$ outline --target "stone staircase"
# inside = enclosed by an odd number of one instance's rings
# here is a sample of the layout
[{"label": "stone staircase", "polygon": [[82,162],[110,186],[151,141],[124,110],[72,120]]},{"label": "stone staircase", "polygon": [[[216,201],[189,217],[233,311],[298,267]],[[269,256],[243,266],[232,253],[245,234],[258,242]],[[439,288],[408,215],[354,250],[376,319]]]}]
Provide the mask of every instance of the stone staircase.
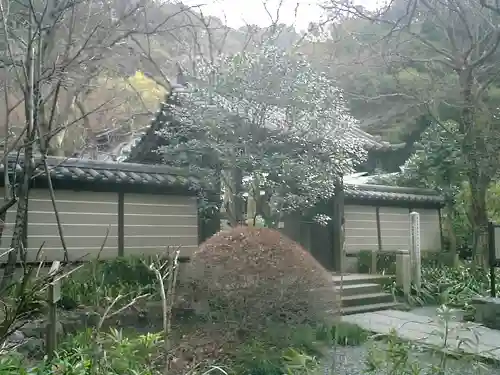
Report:
[{"label": "stone staircase", "polygon": [[[347,315],[391,309],[400,309],[402,305],[395,301],[393,295],[383,290],[383,283],[392,279],[392,276],[365,274],[348,274],[343,276],[342,281],[342,314]],[[337,289],[340,291],[341,287],[341,277],[338,275],[333,275],[333,280]]]}]

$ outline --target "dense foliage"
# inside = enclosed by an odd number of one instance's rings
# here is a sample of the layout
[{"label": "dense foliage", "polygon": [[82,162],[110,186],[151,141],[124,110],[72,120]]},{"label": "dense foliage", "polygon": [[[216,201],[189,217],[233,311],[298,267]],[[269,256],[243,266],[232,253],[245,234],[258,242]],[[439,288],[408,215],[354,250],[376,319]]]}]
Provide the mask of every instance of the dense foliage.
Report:
[{"label": "dense foliage", "polygon": [[257,211],[270,225],[279,214],[311,207],[318,200],[332,197],[334,186],[340,175],[351,172],[365,154],[359,142],[349,131],[358,124],[347,112],[342,93],[326,75],[314,69],[305,58],[280,49],[273,45],[271,40],[262,45],[258,52],[247,52],[229,56],[223,56],[211,62],[199,59],[193,78],[190,93],[179,95],[179,102],[164,110],[170,110],[182,126],[172,127],[167,123],[159,133],[169,142],[159,150],[167,161],[212,169],[214,178],[221,178],[224,191],[232,199],[245,191],[258,201]]},{"label": "dense foliage", "polygon": [[[452,266],[446,265],[440,260],[424,260],[422,270],[422,287],[418,293],[414,288],[411,296],[408,296],[408,303],[413,306],[438,306],[443,305],[465,312],[464,317],[468,320],[474,320],[474,316],[475,310],[472,304],[472,297],[490,296],[490,290],[491,284],[490,273],[480,268],[476,268],[469,262],[462,262]],[[399,297],[403,296],[402,290],[394,284],[385,287]],[[496,271],[496,278],[500,273]]]},{"label": "dense foliage", "polygon": [[433,123],[422,133],[420,141],[415,144],[416,151],[405,163],[401,168],[401,173],[376,179],[377,183],[394,184],[400,186],[415,186],[434,189],[444,197],[445,207],[443,211],[444,219],[444,229],[448,243],[449,250],[453,252],[461,248],[472,248],[470,213],[470,200],[466,200],[463,193],[467,188],[466,165],[460,145],[459,136],[456,132],[457,123],[450,121],[443,124]]},{"label": "dense foliage", "polygon": [[[499,15],[495,7],[485,7],[484,2],[463,0],[429,1],[412,0],[408,2],[399,0],[382,5],[375,11],[357,7],[349,2],[329,2],[329,11],[336,21],[330,35],[339,39],[339,45],[327,39],[322,46],[331,54],[321,57],[332,62],[332,76],[337,77],[341,87],[346,90],[354,114],[375,131],[383,133],[388,129],[395,130],[410,147],[429,126],[444,128],[439,136],[447,146],[443,147],[437,143],[427,145],[436,152],[426,164],[435,164],[433,169],[419,168],[428,176],[433,172],[438,180],[431,183],[448,193],[465,181],[471,193],[466,209],[470,226],[472,256],[477,263],[485,266],[487,259],[487,208],[486,197],[489,186],[498,174],[499,135],[498,130],[499,77],[498,63],[500,35],[498,31]],[[451,170],[453,161],[461,171],[458,176]],[[437,160],[446,165],[440,166]]]}]

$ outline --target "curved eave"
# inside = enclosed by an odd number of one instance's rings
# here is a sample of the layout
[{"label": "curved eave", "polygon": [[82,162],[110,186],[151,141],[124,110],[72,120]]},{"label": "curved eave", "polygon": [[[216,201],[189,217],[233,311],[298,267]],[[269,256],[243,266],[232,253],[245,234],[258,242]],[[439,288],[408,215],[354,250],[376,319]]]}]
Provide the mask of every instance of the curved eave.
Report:
[{"label": "curved eave", "polygon": [[419,204],[440,207],[444,206],[444,198],[432,190],[427,189],[411,188],[397,187],[380,185],[360,184],[346,184],[344,190],[346,200],[357,201],[384,202],[396,204],[400,203],[409,206],[412,204]]},{"label": "curved eave", "polygon": [[382,140],[380,136],[375,136],[365,131],[358,127],[351,128],[351,136],[355,138],[362,143],[366,151],[387,151],[396,150],[401,148],[405,146],[405,143],[400,144],[392,144],[389,142]]},{"label": "curved eave", "polygon": [[177,101],[177,95],[189,92],[188,86],[177,83],[170,83],[171,91],[166,94],[165,101],[161,103],[160,109],[156,112],[155,117],[150,125],[143,128],[144,133],[134,146],[132,147],[128,156],[124,161],[124,163],[146,163],[150,161],[149,159],[157,160],[159,157],[152,157],[154,151],[162,142],[162,138],[155,133],[162,129],[164,125],[163,123],[156,121],[157,117],[164,112],[167,104],[175,104]]},{"label": "curved eave", "polygon": [[[79,159],[73,159],[49,157],[47,160],[51,180],[69,182],[105,185],[116,185],[143,186],[185,190],[186,192],[192,194],[201,190],[201,182],[199,178],[180,169],[164,166],[146,165],[131,163],[119,163],[98,161]],[[22,161],[22,157],[17,162],[13,157],[9,159],[8,172],[11,176],[15,172],[19,178],[23,170]],[[34,181],[48,179],[40,160],[35,160]],[[3,163],[0,164],[0,173],[5,173],[5,167]]]},{"label": "curved eave", "polygon": [[383,145],[377,144],[368,144],[363,146],[366,151],[374,151],[383,152],[396,151],[401,149],[405,147],[405,144],[381,144]]}]

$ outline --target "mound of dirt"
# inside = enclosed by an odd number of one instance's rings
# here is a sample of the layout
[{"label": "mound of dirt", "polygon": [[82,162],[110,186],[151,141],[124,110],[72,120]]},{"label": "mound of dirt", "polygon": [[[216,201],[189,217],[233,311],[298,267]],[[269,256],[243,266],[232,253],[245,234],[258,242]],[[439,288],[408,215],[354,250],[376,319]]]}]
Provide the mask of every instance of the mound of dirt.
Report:
[{"label": "mound of dirt", "polygon": [[277,231],[265,228],[239,227],[220,232],[209,239],[193,254],[190,264],[187,268],[188,274],[194,288],[194,297],[199,310],[228,322],[237,322],[238,326],[246,330],[262,329],[274,323],[286,323],[287,325],[316,324],[332,317],[338,309],[338,301],[331,275],[302,247]]}]

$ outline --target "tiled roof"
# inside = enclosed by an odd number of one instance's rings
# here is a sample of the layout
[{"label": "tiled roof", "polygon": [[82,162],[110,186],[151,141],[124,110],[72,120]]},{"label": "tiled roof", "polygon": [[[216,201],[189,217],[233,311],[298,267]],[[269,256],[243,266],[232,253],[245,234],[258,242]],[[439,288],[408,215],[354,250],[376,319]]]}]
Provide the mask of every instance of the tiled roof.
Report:
[{"label": "tiled roof", "polygon": [[429,203],[439,205],[443,205],[443,197],[441,196],[433,190],[428,189],[400,187],[366,184],[345,184],[344,189],[346,199],[388,201],[414,203]]},{"label": "tiled roof", "polygon": [[[131,163],[126,163],[106,162],[83,159],[49,157],[47,161],[49,168],[51,179],[56,180],[77,181],[121,185],[147,185],[151,186],[185,188],[191,190],[200,190],[200,179],[191,175],[180,169],[164,166],[146,165]],[[14,169],[18,172],[22,172],[23,157],[22,156],[16,161],[14,157],[9,158],[9,173],[13,173]],[[36,168],[34,175],[36,179],[42,179],[46,178],[43,166],[39,159],[34,161]],[[4,173],[5,167],[2,160],[0,163],[0,173]]]},{"label": "tiled roof", "polygon": [[[119,185],[140,185],[183,188],[195,191],[201,189],[201,179],[180,169],[166,166],[129,163],[105,162],[81,159],[49,157],[47,161],[52,179],[56,180],[90,182]],[[388,201],[428,203],[439,205],[443,203],[443,198],[433,190],[379,185],[345,183],[345,199]],[[9,171],[11,174],[15,170],[22,173],[22,155],[17,162],[13,157],[9,158]],[[46,178],[43,166],[39,160],[35,160],[36,168],[34,174],[36,179],[42,179]],[[4,165],[0,162],[0,174],[5,170]]]},{"label": "tiled roof", "polygon": [[[155,133],[163,127],[162,123],[153,120],[151,124],[139,139],[134,139],[129,145],[130,150],[129,154],[124,161],[146,163],[150,162],[147,157],[151,158],[151,154],[163,140]],[[405,146],[405,143],[395,144],[382,140],[381,137],[372,135],[364,131],[357,126],[352,126],[344,136],[349,139],[353,139],[362,143],[364,148],[368,151],[374,150],[379,151],[386,151],[399,149]],[[185,86],[175,84],[172,88],[172,94],[183,94],[190,90]],[[162,113],[164,105],[163,103],[157,114]],[[158,155],[154,155],[152,159],[157,159]],[[171,96],[167,96],[168,101]]]},{"label": "tiled roof", "polygon": [[389,142],[381,140],[381,137],[372,135],[368,133],[357,127],[352,127],[350,131],[352,137],[355,138],[363,143],[364,147],[367,151],[374,150],[386,151],[391,150],[398,149],[404,147],[405,145],[404,143],[400,144],[393,144]]}]

